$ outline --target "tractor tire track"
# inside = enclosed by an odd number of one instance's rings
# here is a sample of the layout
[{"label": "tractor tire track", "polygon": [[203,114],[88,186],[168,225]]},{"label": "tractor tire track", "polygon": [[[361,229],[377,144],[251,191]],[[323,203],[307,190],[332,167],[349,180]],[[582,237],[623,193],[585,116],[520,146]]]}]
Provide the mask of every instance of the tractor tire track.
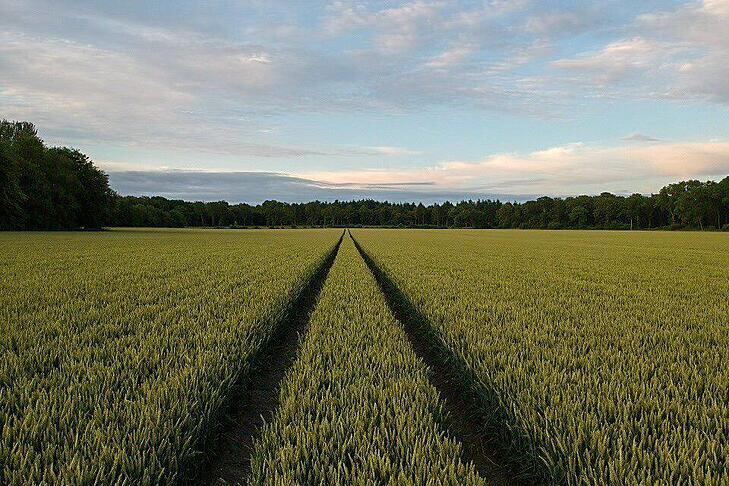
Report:
[{"label": "tractor tire track", "polygon": [[427,366],[431,383],[438,391],[443,402],[447,417],[444,426],[449,434],[463,445],[463,459],[474,464],[481,477],[491,484],[502,485],[528,485],[541,483],[533,473],[518,462],[497,439],[493,439],[494,435],[487,433],[486,420],[481,420],[482,416],[474,394],[460,371],[466,364],[458,364],[458,358],[448,351],[433,330],[427,319],[417,311],[409,300],[388,276],[365,251],[349,231],[350,237],[378,283],[392,313],[402,325],[414,351]]},{"label": "tractor tire track", "polygon": [[250,460],[255,441],[264,423],[272,418],[278,406],[280,384],[288,370],[294,362],[303,336],[308,326],[309,319],[344,238],[344,231],[335,246],[294,301],[290,304],[286,319],[276,327],[277,332],[254,359],[247,383],[241,385],[231,398],[216,440],[207,449],[200,468],[192,473],[186,482],[199,485],[222,484],[244,484],[250,471]]}]

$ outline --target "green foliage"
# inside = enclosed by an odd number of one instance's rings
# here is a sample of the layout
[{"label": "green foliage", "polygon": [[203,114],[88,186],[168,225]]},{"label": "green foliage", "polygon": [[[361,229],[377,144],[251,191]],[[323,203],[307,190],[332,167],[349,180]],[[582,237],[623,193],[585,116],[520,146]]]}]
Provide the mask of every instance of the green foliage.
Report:
[{"label": "green foliage", "polygon": [[251,232],[180,230],[176,231],[115,231],[89,234],[37,233],[0,233],[0,484],[152,484],[177,482],[198,455],[234,383],[248,376],[252,356],[269,339],[292,301],[336,242],[339,231],[278,232],[256,231]]},{"label": "green foliage", "polygon": [[571,484],[729,484],[729,277],[729,241],[725,234],[568,232],[457,232],[377,230],[355,230],[353,235],[423,315],[453,357],[452,361],[481,400],[485,417],[493,418],[523,460],[542,470],[547,480]]},{"label": "green foliage", "polygon": [[0,123],[0,230],[17,230],[99,228],[106,222],[113,195],[109,187],[107,175],[95,167],[88,157],[76,150],[65,148],[48,148],[38,136],[35,127],[29,123],[2,121]]},{"label": "green foliage", "polygon": [[669,227],[682,228],[722,227],[729,218],[729,176],[719,183],[713,182],[687,181],[667,186],[657,195],[645,196],[637,193],[627,197],[605,193],[595,196],[584,195],[565,199],[544,197],[522,203],[514,202],[503,203],[498,200],[461,201],[454,205],[448,202],[426,206],[421,203],[393,203],[370,200],[296,203],[266,201],[260,205],[232,204],[222,201],[205,203],[170,200],[160,197],[118,197],[108,225],[115,226],[383,226],[418,227],[570,229],[650,229]]},{"label": "green foliage", "polygon": [[374,279],[349,238],[345,238],[322,292],[297,360],[285,378],[280,393],[280,406],[272,423],[266,425],[252,457],[252,484],[482,484],[471,465],[460,462],[460,445],[442,434],[443,415],[437,391],[429,384],[425,367],[410,348],[406,335],[389,311]]}]

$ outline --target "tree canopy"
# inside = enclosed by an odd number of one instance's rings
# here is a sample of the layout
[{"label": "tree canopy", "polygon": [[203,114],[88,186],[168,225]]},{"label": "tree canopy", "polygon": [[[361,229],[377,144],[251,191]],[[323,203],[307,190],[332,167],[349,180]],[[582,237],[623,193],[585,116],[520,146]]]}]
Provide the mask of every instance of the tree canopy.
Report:
[{"label": "tree canopy", "polygon": [[657,194],[646,196],[637,193],[627,197],[606,193],[595,196],[584,195],[564,198],[541,197],[527,202],[503,202],[491,199],[426,205],[411,203],[396,203],[371,200],[295,203],[267,201],[259,205],[231,204],[224,201],[212,202],[189,202],[158,197],[120,197],[116,199],[110,222],[111,226],[358,226],[497,228],[551,229],[703,229],[720,228],[729,229],[729,176],[718,182],[685,181],[667,186]]},{"label": "tree canopy", "polygon": [[0,124],[0,230],[19,230],[100,228],[107,222],[114,195],[109,187],[107,175],[96,167],[88,157],[77,150],[67,148],[47,147],[39,137],[33,124],[25,122],[11,122],[3,120]]}]

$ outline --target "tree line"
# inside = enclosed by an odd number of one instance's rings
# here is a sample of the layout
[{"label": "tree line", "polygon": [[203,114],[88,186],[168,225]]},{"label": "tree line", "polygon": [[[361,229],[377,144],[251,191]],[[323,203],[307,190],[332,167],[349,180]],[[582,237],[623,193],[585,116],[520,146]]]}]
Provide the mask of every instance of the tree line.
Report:
[{"label": "tree line", "polygon": [[367,226],[457,228],[584,229],[692,229],[711,230],[719,228],[729,231],[729,176],[720,182],[684,181],[664,187],[658,194],[647,196],[636,194],[626,197],[605,193],[595,196],[582,196],[562,198],[543,197],[522,203],[485,200],[437,203],[429,205],[410,203],[396,203],[371,200],[295,203],[267,201],[259,205],[229,204],[224,201],[203,203],[168,199],[160,197],[118,197],[114,206],[110,226],[228,227],[259,226],[263,227],[304,226]]},{"label": "tree line", "polygon": [[542,197],[526,202],[504,202],[489,199],[429,204],[399,203],[371,200],[294,203],[270,201],[255,205],[175,200],[157,196],[151,197],[121,196],[109,189],[107,174],[95,167],[88,157],[74,149],[45,146],[31,123],[1,121],[0,126],[0,230],[100,228],[104,226],[157,227],[210,227],[359,226],[554,229],[729,229],[729,176],[718,182],[690,180],[667,185],[656,194],[623,196],[608,193],[561,198]]}]

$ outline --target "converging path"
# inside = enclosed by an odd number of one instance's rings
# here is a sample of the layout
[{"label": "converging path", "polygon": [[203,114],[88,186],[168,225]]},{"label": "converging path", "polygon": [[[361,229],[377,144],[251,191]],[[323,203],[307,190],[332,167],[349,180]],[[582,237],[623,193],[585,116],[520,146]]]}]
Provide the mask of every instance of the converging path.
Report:
[{"label": "converging path", "polygon": [[391,313],[374,279],[350,239],[345,238],[312,317],[297,359],[283,381],[278,409],[272,422],[266,425],[253,453],[251,484],[367,484],[394,481],[400,484],[424,484],[430,480],[438,484],[484,484],[472,465],[461,460],[461,445],[442,430],[443,410],[437,391],[428,381],[426,368],[409,346],[406,335]]},{"label": "converging path", "polygon": [[199,476],[209,484],[356,484],[396,482],[400,484],[518,484],[518,478],[500,466],[481,435],[482,428],[472,417],[469,405],[434,354],[411,315],[406,313],[383,276],[350,234],[339,243],[303,304],[296,306],[301,310],[280,339],[267,348],[252,384],[244,391],[251,397],[239,400],[241,408],[232,415],[210,467]]}]

